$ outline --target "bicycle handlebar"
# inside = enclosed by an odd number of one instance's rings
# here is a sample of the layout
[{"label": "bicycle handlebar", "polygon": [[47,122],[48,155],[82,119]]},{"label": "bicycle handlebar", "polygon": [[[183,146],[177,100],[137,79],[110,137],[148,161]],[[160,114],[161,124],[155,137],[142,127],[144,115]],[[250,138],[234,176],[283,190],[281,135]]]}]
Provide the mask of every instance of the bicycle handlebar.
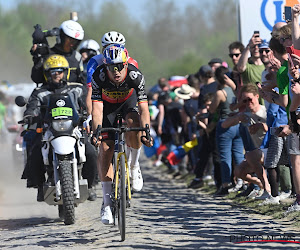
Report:
[{"label": "bicycle handlebar", "polygon": [[142,138],[146,138],[144,139],[149,140],[151,139],[150,132],[150,128],[148,123],[147,125],[146,123],[145,128],[139,127],[127,128],[129,127],[112,128],[102,128],[99,124],[95,132],[95,137],[98,139],[101,134],[101,133],[108,132],[117,132],[121,133],[133,131],[144,131],[146,132],[146,136],[141,136],[141,142],[144,144],[146,143],[142,140]]}]

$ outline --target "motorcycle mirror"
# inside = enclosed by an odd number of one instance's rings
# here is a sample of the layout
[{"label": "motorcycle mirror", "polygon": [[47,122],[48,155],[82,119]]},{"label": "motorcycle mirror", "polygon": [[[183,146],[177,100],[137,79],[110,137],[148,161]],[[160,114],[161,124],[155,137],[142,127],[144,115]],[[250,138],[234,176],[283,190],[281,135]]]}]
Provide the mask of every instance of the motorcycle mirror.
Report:
[{"label": "motorcycle mirror", "polygon": [[26,105],[27,104],[27,100],[22,96],[18,96],[15,98],[15,102],[17,106],[22,107]]}]

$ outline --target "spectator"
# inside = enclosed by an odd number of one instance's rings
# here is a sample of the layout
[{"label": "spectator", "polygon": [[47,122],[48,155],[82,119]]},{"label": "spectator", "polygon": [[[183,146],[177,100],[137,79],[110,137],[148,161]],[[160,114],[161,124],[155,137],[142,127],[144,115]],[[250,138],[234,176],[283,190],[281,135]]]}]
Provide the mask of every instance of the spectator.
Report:
[{"label": "spectator", "polygon": [[203,99],[206,94],[211,93],[215,93],[217,89],[218,85],[219,84],[215,81],[214,74],[212,68],[208,65],[203,65],[205,66],[201,66],[197,74],[196,74],[199,78],[203,85],[200,90],[200,93],[198,101],[198,108],[202,108],[201,107],[203,104]]},{"label": "spectator", "polygon": [[[183,129],[184,133],[186,142],[195,139],[196,129],[197,129],[197,125],[194,119],[195,116],[198,110],[198,96],[194,93],[196,93],[196,89],[186,84],[184,84],[179,88],[175,89],[175,94],[184,101],[184,103],[182,111],[182,119]],[[197,152],[198,147],[196,145],[188,154],[189,160],[191,167],[189,168],[190,170],[195,168],[196,164],[196,159],[197,155],[194,154]]]},{"label": "spectator", "polygon": [[[270,48],[275,58],[280,61],[281,67],[278,69],[276,77],[277,85],[278,85],[279,95],[273,95],[273,91],[265,91],[269,89],[262,88],[263,92],[263,97],[273,106],[279,103],[278,113],[274,112],[268,110],[268,118],[270,114],[276,114],[272,119],[274,123],[275,123],[285,117],[286,115],[282,109],[285,108],[286,113],[289,114],[289,108],[290,100],[288,96],[289,88],[288,65],[288,56],[285,49],[282,44],[280,44],[279,40],[273,37],[270,41]],[[277,197],[278,195],[276,189],[278,190],[277,182],[274,182],[274,180],[279,171],[279,177],[281,189],[281,193],[279,199],[281,200],[288,197],[291,193],[291,187],[292,189],[289,164],[277,164],[279,165],[276,173],[269,173],[269,181],[271,185],[271,189],[272,195],[266,202],[277,202]],[[281,137],[277,137],[269,144],[272,148],[275,144],[280,149],[284,150],[285,144],[285,139]],[[284,123],[277,123],[270,126],[276,127],[280,125],[284,125]],[[268,152],[266,163],[267,161],[266,167],[269,165]],[[275,186],[275,191],[274,189],[272,186]],[[270,171],[275,171],[273,170],[267,170]]]},{"label": "spectator", "polygon": [[[158,126],[157,133],[161,138],[162,144],[167,145],[168,153],[173,150],[180,145],[180,141],[179,134],[181,129],[182,123],[181,114],[182,110],[182,106],[180,103],[172,101],[169,91],[161,92],[158,98],[158,107],[159,111],[158,118]],[[170,167],[170,172],[175,172],[179,166],[174,165],[171,169]]]},{"label": "spectator", "polygon": [[222,66],[223,62],[220,58],[215,58],[211,59],[208,63],[208,65],[212,68],[213,74],[217,68],[221,66]]},{"label": "spectator", "polygon": [[[236,66],[237,69],[240,74],[241,72],[243,84],[246,85],[250,83],[260,82],[262,73],[265,68],[264,64],[261,60],[259,50],[259,44],[261,43],[261,39],[257,34],[253,34],[248,44],[243,51],[241,56]],[[248,55],[250,51],[251,56],[252,57],[248,58]]]},{"label": "spectator", "polygon": [[272,38],[276,38],[277,40],[279,37],[279,29],[283,26],[287,24],[286,22],[277,22],[277,24],[276,22],[274,26],[273,26],[271,34]]},{"label": "spectator", "polygon": [[[196,167],[194,171],[195,175],[196,175],[194,179],[188,186],[188,188],[198,188],[203,186],[203,176],[209,160],[210,155],[213,154],[214,173],[215,181],[218,190],[221,185],[220,164],[218,152],[216,147],[215,136],[215,127],[217,119],[214,116],[210,115],[209,119],[209,124],[207,128],[204,128],[205,132],[202,137],[202,146],[201,146]],[[199,75],[200,81],[204,83],[200,90],[200,94],[198,100],[198,104],[199,114],[207,113],[206,109],[207,109],[206,103],[204,101],[206,95],[210,94],[214,94],[217,90],[218,84],[215,80],[212,68],[208,65],[203,65],[198,71],[197,75]]]},{"label": "spectator", "polygon": [[237,124],[228,128],[222,128],[222,122],[227,118],[231,112],[229,106],[234,95],[233,91],[227,82],[227,81],[231,79],[227,77],[228,69],[222,66],[216,69],[215,76],[218,81],[219,85],[219,90],[215,94],[212,103],[209,108],[209,113],[214,113],[218,110],[220,120],[218,122],[216,130],[217,147],[219,151],[220,155],[221,167],[222,185],[215,195],[228,195],[228,189],[231,182],[232,166],[232,156],[233,154],[236,165],[240,164],[244,160],[243,151],[243,143],[239,133],[239,125]]},{"label": "spectator", "polygon": [[165,77],[162,77],[158,79],[158,83],[152,87],[149,91],[150,94],[152,94],[152,99],[157,101],[159,94],[160,93],[163,91],[167,91],[169,90],[169,86],[168,81]]},{"label": "spectator", "polygon": [[[289,150],[290,160],[292,167],[293,175],[293,179],[296,195],[296,200],[294,204],[288,208],[287,213],[295,211],[300,211],[300,159],[299,140],[299,136],[297,132],[298,129],[297,118],[295,110],[299,111],[299,107],[297,107],[299,83],[294,84],[290,81],[289,85],[291,90],[289,93],[291,100],[290,112],[291,120],[293,124],[293,133],[290,126],[283,126],[282,132],[279,133],[279,136],[288,136],[288,144]],[[292,23],[284,26],[280,28],[279,33],[279,39],[285,48],[288,47],[293,47],[292,35],[293,36],[297,49],[299,45],[299,20],[300,6],[297,5],[292,8]],[[291,76],[295,79],[299,79],[299,62],[300,61],[296,62],[293,68],[291,64],[289,64],[289,68]],[[293,26],[293,31],[291,30]]]},{"label": "spectator", "polygon": [[[270,192],[269,184],[267,179],[266,174],[262,166],[264,159],[264,153],[259,149],[265,134],[267,130],[266,119],[266,110],[265,106],[259,104],[259,95],[258,90],[256,86],[252,84],[248,84],[242,88],[242,99],[246,106],[246,112],[240,112],[233,116],[226,119],[222,124],[222,128],[228,128],[237,124],[242,123],[246,124],[248,128],[254,147],[251,151],[245,154],[245,160],[241,164],[237,166],[235,170],[235,174],[237,177],[252,183],[256,184],[260,187],[260,191],[254,189],[247,197],[254,198],[260,196],[264,193],[265,189]],[[254,173],[258,176],[257,177],[250,175]]]}]

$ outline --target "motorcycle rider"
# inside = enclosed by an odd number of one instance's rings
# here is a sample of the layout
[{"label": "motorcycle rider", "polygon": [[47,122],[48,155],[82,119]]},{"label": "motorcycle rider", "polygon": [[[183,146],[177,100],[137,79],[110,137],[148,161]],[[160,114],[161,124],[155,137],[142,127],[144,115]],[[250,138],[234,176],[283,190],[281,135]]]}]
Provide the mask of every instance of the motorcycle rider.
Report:
[{"label": "motorcycle rider", "polygon": [[[70,72],[67,81],[70,82],[77,82],[85,84],[86,83],[83,71],[83,62],[80,53],[76,50],[80,43],[84,37],[84,31],[82,27],[78,22],[72,20],[68,20],[63,22],[60,26],[59,31],[59,41],[53,46],[55,47],[50,48],[46,54],[39,55],[37,48],[38,48],[38,44],[33,44],[31,49],[31,53],[33,57],[34,64],[32,68],[31,77],[34,82],[38,84],[39,83],[47,84],[46,80],[43,74],[43,63],[47,58],[50,55],[56,54],[64,56],[68,62],[70,68]],[[86,158],[87,160],[84,165],[92,165],[86,168],[89,169],[96,165],[97,160],[97,156],[96,152],[94,148],[87,139],[85,144],[86,150]],[[36,29],[32,36],[34,40],[44,40],[47,44],[47,41],[45,41],[44,34],[40,29]],[[29,133],[31,134],[26,134],[24,139],[28,141],[27,146],[28,144],[27,151],[30,151],[30,146],[32,143],[32,137],[34,137],[34,132]],[[96,194],[92,187],[89,190],[89,196],[88,200],[92,201],[96,199]],[[83,177],[89,180],[88,176],[85,174],[92,174],[96,175],[96,169],[90,173],[83,172]],[[86,92],[86,88],[83,90]],[[94,175],[94,180],[96,177]]]},{"label": "motorcycle rider", "polygon": [[[41,123],[44,121],[45,110],[41,106],[47,105],[51,94],[56,93],[66,93],[72,97],[79,113],[85,110],[86,87],[79,83],[72,83],[68,82],[70,75],[70,69],[69,64],[65,57],[61,55],[56,54],[49,56],[43,64],[43,73],[46,85],[45,84],[40,87],[35,88],[30,97],[24,113],[24,122],[28,124]],[[45,172],[41,150],[42,144],[42,133],[36,133],[33,142],[28,158],[28,161],[22,178],[30,179],[31,187],[38,187],[38,192],[37,201],[43,201],[43,184],[45,181]],[[93,164],[85,164],[83,168],[83,174],[84,172],[88,181],[88,188],[91,189],[95,174],[94,171]]]}]

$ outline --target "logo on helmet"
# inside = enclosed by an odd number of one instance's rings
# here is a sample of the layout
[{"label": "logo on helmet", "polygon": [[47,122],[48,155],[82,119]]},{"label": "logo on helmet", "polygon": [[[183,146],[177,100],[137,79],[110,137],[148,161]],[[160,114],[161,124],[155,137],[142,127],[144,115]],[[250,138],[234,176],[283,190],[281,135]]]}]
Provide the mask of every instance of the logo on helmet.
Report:
[{"label": "logo on helmet", "polygon": [[75,38],[78,38],[80,36],[80,32],[76,32],[75,34]]}]

